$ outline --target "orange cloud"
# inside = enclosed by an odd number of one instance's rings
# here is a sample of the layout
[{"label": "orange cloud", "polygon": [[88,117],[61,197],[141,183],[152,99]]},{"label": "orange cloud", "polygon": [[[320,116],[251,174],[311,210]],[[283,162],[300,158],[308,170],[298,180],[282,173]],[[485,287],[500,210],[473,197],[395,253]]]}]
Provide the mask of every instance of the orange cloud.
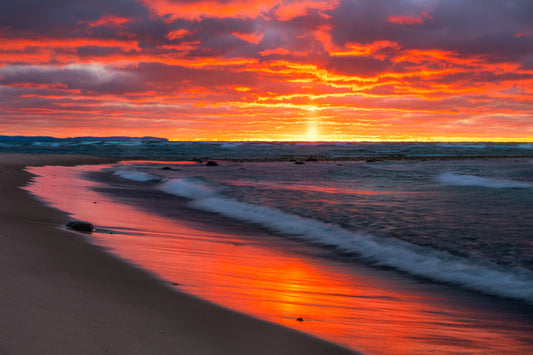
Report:
[{"label": "orange cloud", "polygon": [[262,12],[266,12],[273,8],[278,2],[278,0],[259,1],[237,0],[238,1],[225,2],[213,0],[206,0],[187,2],[177,2],[169,0],[141,0],[144,4],[159,16],[168,16],[172,19],[182,18],[187,19],[195,19],[203,17],[234,17],[239,16],[254,17],[259,16]]},{"label": "orange cloud", "polygon": [[131,20],[132,19],[122,17],[114,16],[105,16],[95,21],[83,21],[77,22],[81,24],[86,24],[90,27],[98,27],[102,26],[115,27],[121,27],[126,23],[130,22]]},{"label": "orange cloud", "polygon": [[191,34],[191,33],[189,30],[185,29],[177,29],[179,30],[174,30],[168,33],[166,37],[170,40],[179,39]]},{"label": "orange cloud", "polygon": [[22,51],[28,49],[29,47],[36,48],[46,48],[50,49],[65,48],[74,48],[87,46],[104,47],[114,47],[121,48],[125,50],[139,50],[138,41],[132,40],[101,39],[87,38],[64,38],[59,39],[41,38],[12,38],[0,37],[0,46],[3,51],[15,50]]},{"label": "orange cloud", "polygon": [[379,58],[383,58],[383,55],[380,55],[376,52],[386,49],[398,51],[400,47],[397,43],[389,41],[377,41],[370,44],[364,44],[352,43],[348,44],[346,49],[338,50],[330,50],[330,56],[353,56],[370,55],[374,55]]},{"label": "orange cloud", "polygon": [[327,10],[335,7],[338,1],[324,0],[301,0],[283,1],[275,0],[259,1],[255,0],[251,1],[247,0],[228,1],[212,0],[202,0],[187,2],[178,2],[170,0],[140,0],[148,7],[159,16],[167,16],[171,19],[176,19],[180,18],[190,20],[208,17],[248,17],[252,18],[264,16],[273,16],[281,20],[287,20],[303,14],[309,9]]},{"label": "orange cloud", "polygon": [[257,44],[261,41],[264,35],[263,33],[250,33],[252,34],[246,33],[232,32],[232,36],[233,35],[241,39],[250,43]]}]

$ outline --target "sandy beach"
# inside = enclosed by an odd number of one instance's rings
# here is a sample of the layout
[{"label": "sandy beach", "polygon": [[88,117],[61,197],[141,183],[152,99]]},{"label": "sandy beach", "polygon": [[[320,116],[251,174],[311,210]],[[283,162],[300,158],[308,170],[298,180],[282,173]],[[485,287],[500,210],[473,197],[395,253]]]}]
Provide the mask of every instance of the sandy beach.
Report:
[{"label": "sandy beach", "polygon": [[105,163],[114,160],[84,156],[52,155],[0,154],[0,189],[2,200],[0,207],[0,280],[2,287],[0,294],[0,354],[110,353],[115,354],[334,354],[353,353],[338,346],[295,331],[231,311],[176,291],[149,274],[114,257],[70,232],[59,228],[69,220],[66,214],[45,206],[20,188],[32,177],[22,169],[29,165],[67,165]]}]

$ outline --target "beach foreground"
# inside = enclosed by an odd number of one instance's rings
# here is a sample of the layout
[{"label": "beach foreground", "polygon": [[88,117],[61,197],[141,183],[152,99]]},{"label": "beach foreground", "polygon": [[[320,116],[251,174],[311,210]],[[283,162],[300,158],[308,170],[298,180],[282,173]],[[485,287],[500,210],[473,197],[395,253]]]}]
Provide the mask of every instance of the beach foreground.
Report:
[{"label": "beach foreground", "polygon": [[0,154],[0,189],[2,200],[0,207],[0,282],[3,286],[0,295],[0,354],[64,353],[195,354],[338,354],[351,352],[336,345],[272,324],[225,309],[176,291],[145,272],[119,260],[95,246],[58,227],[69,221],[66,214],[45,206],[21,189],[32,176],[22,169],[28,165],[67,165],[105,163],[114,160],[84,156],[54,155]]}]

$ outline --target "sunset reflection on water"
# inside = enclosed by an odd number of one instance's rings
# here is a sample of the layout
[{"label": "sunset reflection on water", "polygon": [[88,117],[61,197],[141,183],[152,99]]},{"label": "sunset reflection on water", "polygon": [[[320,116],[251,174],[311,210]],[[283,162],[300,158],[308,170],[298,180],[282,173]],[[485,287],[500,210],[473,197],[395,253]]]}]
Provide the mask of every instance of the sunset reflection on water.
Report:
[{"label": "sunset reflection on water", "polygon": [[[162,217],[125,203],[117,197],[97,192],[93,189],[102,184],[80,178],[80,172],[102,169],[102,167],[35,167],[28,170],[40,176],[27,189],[53,206],[71,214],[73,218],[90,221],[96,225],[97,231],[86,237],[96,243],[107,248],[113,253],[151,272],[178,289],[226,307],[318,336],[364,352],[389,354],[442,353],[520,353],[533,351],[533,343],[529,339],[533,331],[533,325],[527,321],[527,315],[509,306],[503,301],[467,292],[454,291],[444,286],[425,283],[388,270],[380,270],[317,256],[308,246],[259,231],[250,232],[250,228],[238,229],[205,224],[204,226]],[[524,305],[519,308],[532,310]]]}]

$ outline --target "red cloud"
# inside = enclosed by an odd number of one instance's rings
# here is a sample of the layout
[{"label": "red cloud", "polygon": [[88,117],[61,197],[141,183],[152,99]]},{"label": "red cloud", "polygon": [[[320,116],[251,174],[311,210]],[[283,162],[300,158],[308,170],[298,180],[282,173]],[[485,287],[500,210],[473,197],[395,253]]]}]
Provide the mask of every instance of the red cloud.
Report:
[{"label": "red cloud", "polygon": [[432,17],[427,13],[422,13],[419,17],[415,17],[407,16],[403,15],[389,16],[387,18],[390,23],[398,24],[415,25],[420,25],[424,24],[425,20],[423,19],[431,19]]},{"label": "red cloud", "polygon": [[258,17],[269,16],[284,20],[290,19],[305,14],[308,9],[312,9],[327,10],[332,8],[336,5],[337,1],[325,0],[294,0],[290,1],[268,0],[238,0],[234,1],[212,0],[176,1],[171,0],[139,0],[157,14],[172,19],[197,19],[207,17],[247,17],[254,18]]},{"label": "red cloud", "polygon": [[117,27],[115,28],[121,27],[126,23],[130,22],[131,20],[132,19],[122,17],[114,16],[105,16],[95,21],[80,21],[77,23],[82,24],[86,24],[90,26],[88,27],[101,27],[99,26]]}]

